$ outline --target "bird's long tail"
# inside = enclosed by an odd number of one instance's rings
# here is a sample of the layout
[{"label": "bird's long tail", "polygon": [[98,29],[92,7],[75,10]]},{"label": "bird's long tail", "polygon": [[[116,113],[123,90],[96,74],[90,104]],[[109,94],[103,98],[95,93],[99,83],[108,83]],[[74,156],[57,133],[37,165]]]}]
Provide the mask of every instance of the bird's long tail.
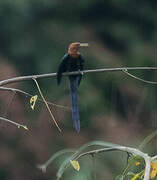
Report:
[{"label": "bird's long tail", "polygon": [[79,116],[78,101],[78,94],[77,90],[78,90],[79,77],[77,76],[71,76],[69,77],[70,83],[70,93],[71,97],[72,111],[72,117],[74,122],[74,126],[77,132],[81,131],[80,130],[80,120]]}]

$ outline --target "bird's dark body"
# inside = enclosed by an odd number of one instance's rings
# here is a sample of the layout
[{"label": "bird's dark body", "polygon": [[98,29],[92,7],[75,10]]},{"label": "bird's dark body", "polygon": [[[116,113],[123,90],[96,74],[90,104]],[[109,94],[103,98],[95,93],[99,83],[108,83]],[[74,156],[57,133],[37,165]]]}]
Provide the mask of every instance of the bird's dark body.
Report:
[{"label": "bird's dark body", "polygon": [[[75,128],[77,131],[78,133],[80,130],[80,121],[79,117],[78,102],[78,93],[77,91],[82,78],[82,74],[77,74],[79,75],[69,75],[70,89],[71,100],[72,108],[72,116],[74,123]],[[59,84],[61,83],[62,75],[63,72],[81,71],[83,70],[83,68],[84,60],[81,55],[75,56],[77,57],[71,57],[68,53],[66,54],[65,54],[60,65],[59,66],[57,74],[57,83]]]}]

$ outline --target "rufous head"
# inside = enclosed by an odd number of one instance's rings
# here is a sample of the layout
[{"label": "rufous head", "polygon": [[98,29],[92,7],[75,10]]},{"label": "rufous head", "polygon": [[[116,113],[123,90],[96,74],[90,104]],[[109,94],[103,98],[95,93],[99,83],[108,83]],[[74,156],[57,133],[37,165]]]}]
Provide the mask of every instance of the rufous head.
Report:
[{"label": "rufous head", "polygon": [[75,43],[71,43],[69,46],[68,50],[68,54],[75,56],[81,55],[80,54],[79,50],[80,48],[81,47],[88,47],[88,43],[87,43],[73,42]]}]

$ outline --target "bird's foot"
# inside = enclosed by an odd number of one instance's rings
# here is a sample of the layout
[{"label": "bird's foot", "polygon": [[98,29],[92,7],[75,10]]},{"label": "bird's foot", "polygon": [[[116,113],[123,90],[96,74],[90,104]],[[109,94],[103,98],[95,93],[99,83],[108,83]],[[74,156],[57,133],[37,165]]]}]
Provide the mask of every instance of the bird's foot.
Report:
[{"label": "bird's foot", "polygon": [[85,75],[83,74],[85,73],[79,70],[79,72],[81,75]]}]

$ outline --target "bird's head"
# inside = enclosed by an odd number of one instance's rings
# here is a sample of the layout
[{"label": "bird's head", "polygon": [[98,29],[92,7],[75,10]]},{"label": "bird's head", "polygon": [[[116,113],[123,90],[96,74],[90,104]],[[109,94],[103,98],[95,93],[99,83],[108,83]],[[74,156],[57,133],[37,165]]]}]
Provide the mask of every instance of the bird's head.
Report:
[{"label": "bird's head", "polygon": [[82,47],[88,47],[88,43],[84,43],[74,42],[75,43],[71,43],[69,46],[68,50],[68,54],[74,57],[78,57],[80,54],[79,50],[81,46]]}]

